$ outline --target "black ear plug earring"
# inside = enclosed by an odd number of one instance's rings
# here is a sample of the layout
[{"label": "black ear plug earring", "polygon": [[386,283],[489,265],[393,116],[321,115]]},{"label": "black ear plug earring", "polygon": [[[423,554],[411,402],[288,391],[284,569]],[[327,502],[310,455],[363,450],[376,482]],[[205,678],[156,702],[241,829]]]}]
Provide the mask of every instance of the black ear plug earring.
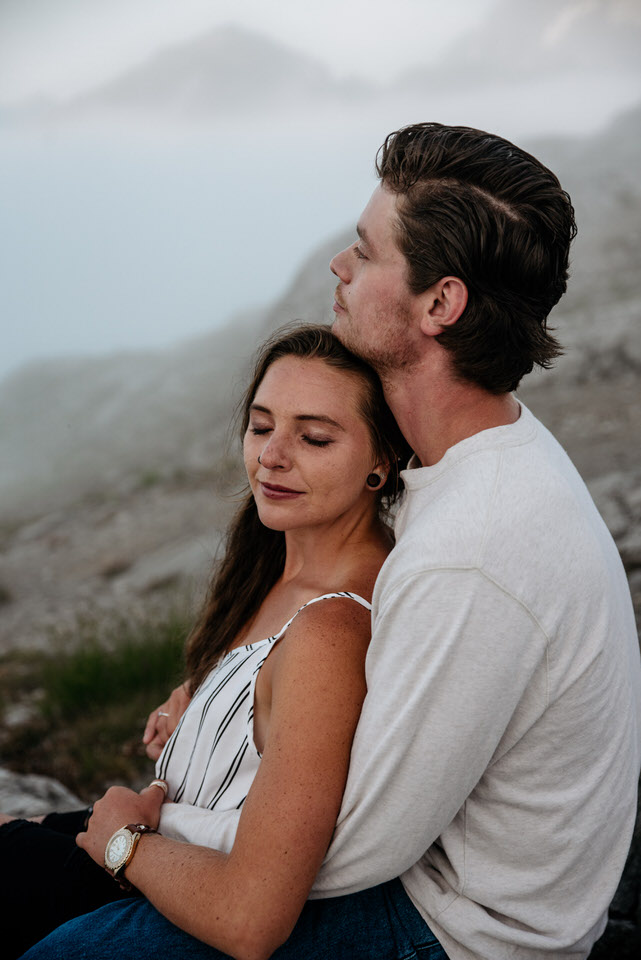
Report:
[{"label": "black ear plug earring", "polygon": [[374,489],[380,485],[383,479],[383,478],[376,473],[373,472],[368,475],[366,482],[370,488]]}]

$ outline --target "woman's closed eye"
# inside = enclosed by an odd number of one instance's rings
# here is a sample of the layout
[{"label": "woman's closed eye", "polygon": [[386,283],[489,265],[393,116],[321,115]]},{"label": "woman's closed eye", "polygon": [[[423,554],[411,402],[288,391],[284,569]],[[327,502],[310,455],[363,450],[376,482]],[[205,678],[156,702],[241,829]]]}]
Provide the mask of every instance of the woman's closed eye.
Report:
[{"label": "woman's closed eye", "polygon": [[[303,433],[300,438],[305,443],[312,446],[320,447],[324,447],[334,442],[333,439],[325,437],[317,437]],[[259,436],[269,433],[273,428],[269,426],[250,425],[248,429],[251,434]]]},{"label": "woman's closed eye", "polygon": [[302,438],[307,444],[314,446],[323,447],[327,446],[333,442],[333,440],[326,438],[320,438],[314,437],[307,435],[303,435]]}]

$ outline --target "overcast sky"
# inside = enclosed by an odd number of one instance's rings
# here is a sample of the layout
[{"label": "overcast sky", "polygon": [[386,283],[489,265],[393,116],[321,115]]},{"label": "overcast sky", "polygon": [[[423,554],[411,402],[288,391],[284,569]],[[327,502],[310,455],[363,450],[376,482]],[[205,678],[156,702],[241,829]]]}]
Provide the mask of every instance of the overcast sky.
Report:
[{"label": "overcast sky", "polygon": [[[641,98],[641,75],[636,54],[641,18],[641,0],[394,0],[324,0],[315,4],[298,0],[0,0],[0,107],[39,97],[65,100],[115,78],[166,48],[195,39],[228,22],[252,29],[324,64],[338,78],[354,76],[388,87],[359,101],[330,99],[323,113],[311,108],[292,119],[263,109],[245,114],[227,139],[224,118],[205,111],[192,129],[160,114],[158,131],[144,110],[119,126],[120,115],[103,128],[99,112],[93,124],[64,123],[65,109],[18,110],[0,114],[0,313],[6,326],[0,358],[0,376],[33,357],[159,346],[212,328],[246,307],[267,304],[284,291],[303,260],[319,244],[355,221],[372,188],[374,152],[388,131],[418,118],[480,126],[521,142],[540,135],[583,136],[597,130]],[[249,61],[253,74],[231,48],[226,50],[242,79],[256,84],[261,62]],[[409,70],[405,85],[389,82]],[[158,72],[147,81],[155,97]],[[253,224],[248,258],[246,222]],[[191,65],[189,43],[180,54]]]},{"label": "overcast sky", "polygon": [[394,0],[325,0],[321,3],[305,3],[300,0],[0,0],[0,102],[6,103],[43,93],[58,97],[69,96],[113,76],[163,46],[201,34],[206,29],[231,21],[253,28],[320,59],[339,76],[355,74],[374,80],[387,81],[408,65],[426,61],[446,48],[454,36],[482,21],[495,0]]}]

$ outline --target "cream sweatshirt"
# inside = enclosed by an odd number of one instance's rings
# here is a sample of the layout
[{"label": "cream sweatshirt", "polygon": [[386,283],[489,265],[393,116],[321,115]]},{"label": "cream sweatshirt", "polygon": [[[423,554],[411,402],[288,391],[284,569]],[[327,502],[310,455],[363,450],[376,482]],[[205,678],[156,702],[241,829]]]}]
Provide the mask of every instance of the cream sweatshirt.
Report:
[{"label": "cream sweatshirt", "polygon": [[[354,742],[348,780],[334,838],[311,894],[317,898],[348,894],[400,875],[406,891],[453,960],[543,960],[586,957],[605,925],[606,912],[624,865],[634,823],[641,752],[641,670],[638,643],[627,581],[615,545],[569,457],[524,406],[517,423],[484,431],[453,446],[436,466],[405,470],[406,497],[396,522],[397,543],[380,572],[373,599],[373,636],[367,659],[368,692]],[[177,809],[176,803],[163,810],[162,832],[229,851],[239,814]]]}]

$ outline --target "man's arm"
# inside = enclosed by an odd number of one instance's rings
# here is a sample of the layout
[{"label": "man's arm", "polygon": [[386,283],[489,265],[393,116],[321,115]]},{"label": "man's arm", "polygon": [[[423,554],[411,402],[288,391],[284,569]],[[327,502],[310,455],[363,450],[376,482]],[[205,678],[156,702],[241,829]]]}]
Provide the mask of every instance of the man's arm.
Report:
[{"label": "man's arm", "polygon": [[[546,637],[531,613],[477,569],[450,569],[421,573],[382,591],[367,661],[368,691],[352,748],[348,780],[334,838],[314,886],[314,892],[340,896],[388,880],[416,863],[457,813],[491,761],[525,689],[546,654]],[[547,690],[540,690],[542,710]]]}]

